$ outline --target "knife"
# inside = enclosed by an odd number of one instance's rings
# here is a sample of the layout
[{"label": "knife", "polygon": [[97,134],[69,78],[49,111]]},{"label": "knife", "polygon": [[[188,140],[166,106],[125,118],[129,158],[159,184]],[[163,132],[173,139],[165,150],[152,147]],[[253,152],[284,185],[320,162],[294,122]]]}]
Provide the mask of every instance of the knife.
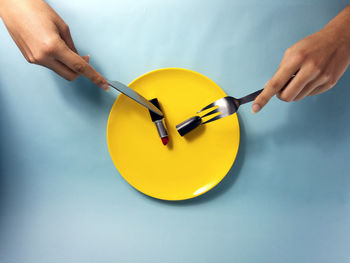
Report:
[{"label": "knife", "polygon": [[150,102],[145,98],[135,91],[124,84],[118,81],[112,81],[108,80],[108,84],[113,88],[117,90],[125,95],[130,98],[137,102],[148,109],[160,116],[163,116],[163,113],[156,107]]}]

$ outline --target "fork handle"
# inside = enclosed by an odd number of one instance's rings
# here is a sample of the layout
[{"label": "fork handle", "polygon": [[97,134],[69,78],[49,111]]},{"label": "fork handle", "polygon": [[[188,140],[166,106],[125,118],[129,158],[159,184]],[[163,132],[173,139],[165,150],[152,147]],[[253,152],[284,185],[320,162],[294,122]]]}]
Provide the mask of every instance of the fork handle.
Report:
[{"label": "fork handle", "polygon": [[[246,96],[239,99],[238,98],[240,105],[241,105],[252,101],[256,99],[255,98],[264,90],[262,89],[259,90]],[[282,90],[286,88],[291,81],[296,75],[297,74],[293,74],[289,80],[287,82],[282,89]]]},{"label": "fork handle", "polygon": [[248,95],[239,99],[239,101],[240,105],[253,101],[263,90],[264,89],[261,89]]}]

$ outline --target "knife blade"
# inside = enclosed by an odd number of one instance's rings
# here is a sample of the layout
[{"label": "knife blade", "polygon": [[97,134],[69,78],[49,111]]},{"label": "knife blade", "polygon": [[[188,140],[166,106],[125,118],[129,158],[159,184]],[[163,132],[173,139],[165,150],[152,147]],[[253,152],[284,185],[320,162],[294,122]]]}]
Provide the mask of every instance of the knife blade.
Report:
[{"label": "knife blade", "polygon": [[108,84],[113,88],[117,90],[140,104],[153,112],[159,115],[159,116],[163,116],[163,113],[156,107],[154,105],[141,95],[135,91],[124,84],[118,81],[112,81],[108,80]]}]

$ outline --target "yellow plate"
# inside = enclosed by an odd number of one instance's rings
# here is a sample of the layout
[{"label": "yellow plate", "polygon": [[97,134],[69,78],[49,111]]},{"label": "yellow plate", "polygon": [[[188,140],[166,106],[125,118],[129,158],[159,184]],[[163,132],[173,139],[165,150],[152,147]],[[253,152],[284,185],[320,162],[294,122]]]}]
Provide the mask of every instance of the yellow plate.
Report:
[{"label": "yellow plate", "polygon": [[158,98],[166,120],[166,124],[169,136],[169,144],[164,147],[157,132],[155,125],[151,120],[148,110],[122,94],[117,98],[110,112],[107,128],[107,142],[112,159],[116,167],[125,180],[140,192],[158,199],[171,200],[182,200],[192,198],[207,192],[221,181],[230,169],[235,159],[239,145],[239,126],[238,119],[236,114],[202,126],[182,137],[177,132],[175,126],[186,119],[193,116],[200,109],[210,103],[227,95],[218,85],[208,78],[196,72],[184,69],[174,68],[167,68],[150,72],[134,80],[129,86],[149,99]]}]

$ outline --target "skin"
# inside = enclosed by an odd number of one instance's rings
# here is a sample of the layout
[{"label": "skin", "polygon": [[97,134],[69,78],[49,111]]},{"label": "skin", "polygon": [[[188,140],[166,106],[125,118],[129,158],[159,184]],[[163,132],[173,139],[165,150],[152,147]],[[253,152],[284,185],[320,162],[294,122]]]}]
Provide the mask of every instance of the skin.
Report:
[{"label": "skin", "polygon": [[89,63],[89,56],[80,56],[77,51],[73,42],[68,25],[60,17],[48,4],[41,0],[0,0],[0,15],[10,34],[25,58],[30,63],[44,66],[52,70],[67,80],[72,81],[80,75],[84,76],[89,79],[102,89],[109,90],[107,82],[102,75],[97,72]]},{"label": "skin", "polygon": [[[306,37],[287,49],[279,66],[275,74],[266,84],[263,91],[255,100],[252,109],[253,113],[259,112],[270,100],[275,95],[280,99],[287,102],[298,101],[308,96],[312,96],[320,94],[329,90],[334,87],[347,68],[350,63],[350,4],[332,20],[321,30],[313,34]],[[291,79],[293,74],[297,75]]]},{"label": "skin", "polygon": [[[350,4],[321,30],[301,40],[286,50],[282,60],[274,76],[267,82],[263,91],[256,99],[252,107],[253,114],[260,111],[270,100],[275,95],[285,102],[298,101],[306,97],[322,93],[334,87],[347,68],[350,63]],[[71,36],[69,27],[49,5],[41,0],[0,0],[0,16],[3,20],[10,34],[28,62],[44,66],[51,69],[66,79],[72,81],[79,75],[83,75],[103,89],[108,90],[107,81],[90,65],[88,56],[79,56]],[[290,77],[296,75],[288,84]]]}]

